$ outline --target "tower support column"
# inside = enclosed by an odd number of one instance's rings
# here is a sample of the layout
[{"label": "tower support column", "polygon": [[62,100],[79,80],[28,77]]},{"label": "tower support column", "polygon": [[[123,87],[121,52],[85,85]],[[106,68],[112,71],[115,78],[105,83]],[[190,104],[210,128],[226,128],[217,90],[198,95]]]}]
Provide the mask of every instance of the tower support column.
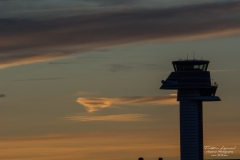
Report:
[{"label": "tower support column", "polygon": [[[184,100],[179,99],[180,103],[180,145],[181,151],[180,149],[181,155],[181,160],[203,160],[203,132],[202,111],[202,101],[201,101],[188,100],[185,96]],[[181,94],[177,96],[181,97]]]}]

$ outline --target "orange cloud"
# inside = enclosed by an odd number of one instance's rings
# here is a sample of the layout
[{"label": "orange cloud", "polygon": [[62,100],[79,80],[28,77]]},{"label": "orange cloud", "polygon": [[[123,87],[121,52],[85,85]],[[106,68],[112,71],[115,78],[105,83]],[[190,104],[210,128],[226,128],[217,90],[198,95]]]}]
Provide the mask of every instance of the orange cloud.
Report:
[{"label": "orange cloud", "polygon": [[145,118],[149,116],[145,114],[118,114],[120,115],[115,115],[99,116],[83,116],[79,115],[66,117],[67,119],[75,121],[144,121],[148,120]]},{"label": "orange cloud", "polygon": [[9,60],[4,61],[6,62],[0,62],[0,69],[2,69],[10,67],[17,66],[21,65],[34,63],[38,62],[42,62],[51,60],[55,59],[62,58],[60,53],[47,53],[49,54],[40,55],[36,55],[32,57],[28,57],[15,59],[16,58]]},{"label": "orange cloud", "polygon": [[[44,135],[20,137],[0,137],[0,159],[3,160],[11,159],[24,160],[75,160],[84,159],[89,160],[93,159],[104,160],[111,160],[115,159],[128,160],[130,159],[135,160],[142,155],[146,159],[156,159],[159,157],[163,157],[164,159],[179,160],[180,155],[179,140],[179,128],[177,127],[167,126],[167,128],[161,128],[161,130],[138,130],[114,132],[84,132],[71,134]],[[232,155],[229,155],[229,159],[239,158],[240,154],[240,139],[238,130],[234,126],[228,127],[225,126],[217,127],[212,126],[204,130],[204,145],[220,147],[224,146],[227,147],[231,147],[235,146],[237,147]],[[211,159],[210,154],[205,154],[205,158]],[[222,132],[224,127],[227,132]]]},{"label": "orange cloud", "polygon": [[[132,132],[114,132],[86,133],[76,134],[54,135],[47,136],[25,137],[14,137],[0,140],[0,148],[1,152],[0,155],[0,159],[34,160],[64,160],[71,159],[69,160],[90,159],[106,160],[119,159],[125,160],[130,159],[136,159],[140,156],[149,157],[157,157],[161,156],[166,157],[174,157],[179,155],[179,145],[175,142],[179,140],[174,136],[172,132],[160,131],[143,131],[141,132],[137,131]],[[170,139],[169,134],[171,137]]]},{"label": "orange cloud", "polygon": [[92,112],[96,111],[100,109],[111,107],[113,105],[144,105],[148,104],[153,105],[172,105],[177,104],[176,98],[176,94],[172,94],[168,96],[156,97],[135,97],[117,98],[79,98],[78,97],[77,102],[85,107],[88,112]]},{"label": "orange cloud", "polygon": [[[112,132],[95,132],[89,133],[69,134],[49,135],[43,136],[43,135],[31,137],[4,137],[0,138],[0,159],[3,160],[9,159],[26,160],[75,160],[84,159],[89,160],[93,159],[104,160],[111,160],[115,159],[128,160],[130,159],[135,160],[142,155],[146,159],[156,159],[159,157],[163,157],[164,159],[179,160],[180,154],[179,130],[176,126],[175,130],[170,128],[165,130],[145,131]],[[239,135],[234,135],[230,132],[225,132],[226,136],[220,136],[216,133],[221,133],[222,127],[218,130],[214,131],[215,135],[208,135],[207,140],[204,145],[207,145],[219,147],[224,146],[228,147],[237,146],[232,157],[231,155],[227,158],[239,158],[240,154],[239,145],[240,147]],[[209,153],[204,155],[208,157]]]}]

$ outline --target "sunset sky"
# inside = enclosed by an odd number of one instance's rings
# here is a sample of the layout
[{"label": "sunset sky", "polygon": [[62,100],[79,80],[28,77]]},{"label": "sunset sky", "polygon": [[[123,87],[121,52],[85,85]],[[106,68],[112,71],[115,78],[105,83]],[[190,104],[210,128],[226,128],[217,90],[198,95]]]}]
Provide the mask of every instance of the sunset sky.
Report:
[{"label": "sunset sky", "polygon": [[[204,145],[219,147],[236,147],[232,155],[216,158],[240,158],[240,27],[240,1],[228,0],[97,0],[0,0],[0,160],[95,160],[136,160],[141,156],[148,160],[157,160],[159,156],[167,160],[180,160],[179,135],[179,105],[176,99],[176,90],[159,90],[161,80],[165,80],[173,69],[171,62],[180,59],[193,58],[211,60],[208,69],[211,73],[211,78],[218,83],[217,95],[223,100],[219,102],[203,102]],[[205,158],[214,158],[209,154],[205,153]]]}]

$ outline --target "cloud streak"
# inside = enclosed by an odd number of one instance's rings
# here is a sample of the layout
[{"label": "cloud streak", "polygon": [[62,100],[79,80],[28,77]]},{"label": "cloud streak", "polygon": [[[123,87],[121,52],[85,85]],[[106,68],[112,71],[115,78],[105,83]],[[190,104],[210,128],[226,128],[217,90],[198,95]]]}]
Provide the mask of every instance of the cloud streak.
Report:
[{"label": "cloud streak", "polygon": [[236,71],[238,69],[223,69],[219,70],[210,70],[210,72],[225,72]]},{"label": "cloud streak", "polygon": [[128,121],[147,121],[148,119],[147,120],[148,115],[144,114],[120,114],[118,115],[114,115],[98,116],[84,116],[78,115],[70,116],[66,117],[66,119],[74,121],[123,121],[121,122]]},{"label": "cloud streak", "polygon": [[64,77],[57,77],[55,78],[36,78],[28,79],[14,80],[15,81],[44,81],[55,80],[59,80],[68,79]]},{"label": "cloud streak", "polygon": [[117,157],[121,159],[136,159],[139,155],[139,153],[144,153],[144,155],[151,157],[158,157],[160,149],[164,154],[160,154],[165,157],[177,156],[179,148],[175,141],[177,136],[173,138],[169,138],[169,135],[175,135],[176,132],[154,131],[150,132],[145,131],[123,132],[107,132],[102,132],[86,133],[82,132],[78,134],[66,134],[52,135],[29,137],[7,137],[1,138],[0,149],[5,151],[0,153],[0,159],[13,159],[36,160],[47,160],[51,159],[58,160],[64,160],[68,159],[72,160],[85,159],[111,160]]},{"label": "cloud streak", "polygon": [[127,71],[132,68],[132,66],[120,64],[110,64],[106,66],[110,69],[111,72],[126,71]]},{"label": "cloud streak", "polygon": [[0,68],[5,68],[11,66],[43,61],[82,52],[88,50],[108,48],[113,46],[134,43],[157,41],[165,41],[180,40],[200,38],[206,38],[220,36],[239,35],[240,31],[240,2],[234,1],[235,2],[217,3],[212,3],[164,9],[139,9],[115,11],[106,12],[95,14],[68,16],[59,18],[45,19],[24,19],[18,18],[0,19]]},{"label": "cloud streak", "polygon": [[176,98],[176,94],[172,94],[168,96],[154,97],[134,97],[116,98],[79,98],[78,97],[77,102],[85,107],[88,112],[94,112],[104,108],[108,108],[113,106],[114,105],[172,105],[177,104]]}]

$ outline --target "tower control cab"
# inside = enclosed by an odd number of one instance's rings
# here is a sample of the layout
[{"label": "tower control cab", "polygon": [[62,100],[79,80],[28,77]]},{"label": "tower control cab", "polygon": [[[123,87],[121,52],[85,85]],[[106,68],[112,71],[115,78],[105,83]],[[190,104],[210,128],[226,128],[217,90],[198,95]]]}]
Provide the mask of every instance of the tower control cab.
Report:
[{"label": "tower control cab", "polygon": [[184,89],[197,90],[201,96],[215,96],[216,91],[218,86],[216,83],[211,83],[210,72],[206,70],[208,67],[209,61],[205,60],[181,60],[177,61],[172,62],[174,70],[175,71],[171,73],[166,80],[162,80],[162,85],[159,89],[168,89],[179,90]]}]

